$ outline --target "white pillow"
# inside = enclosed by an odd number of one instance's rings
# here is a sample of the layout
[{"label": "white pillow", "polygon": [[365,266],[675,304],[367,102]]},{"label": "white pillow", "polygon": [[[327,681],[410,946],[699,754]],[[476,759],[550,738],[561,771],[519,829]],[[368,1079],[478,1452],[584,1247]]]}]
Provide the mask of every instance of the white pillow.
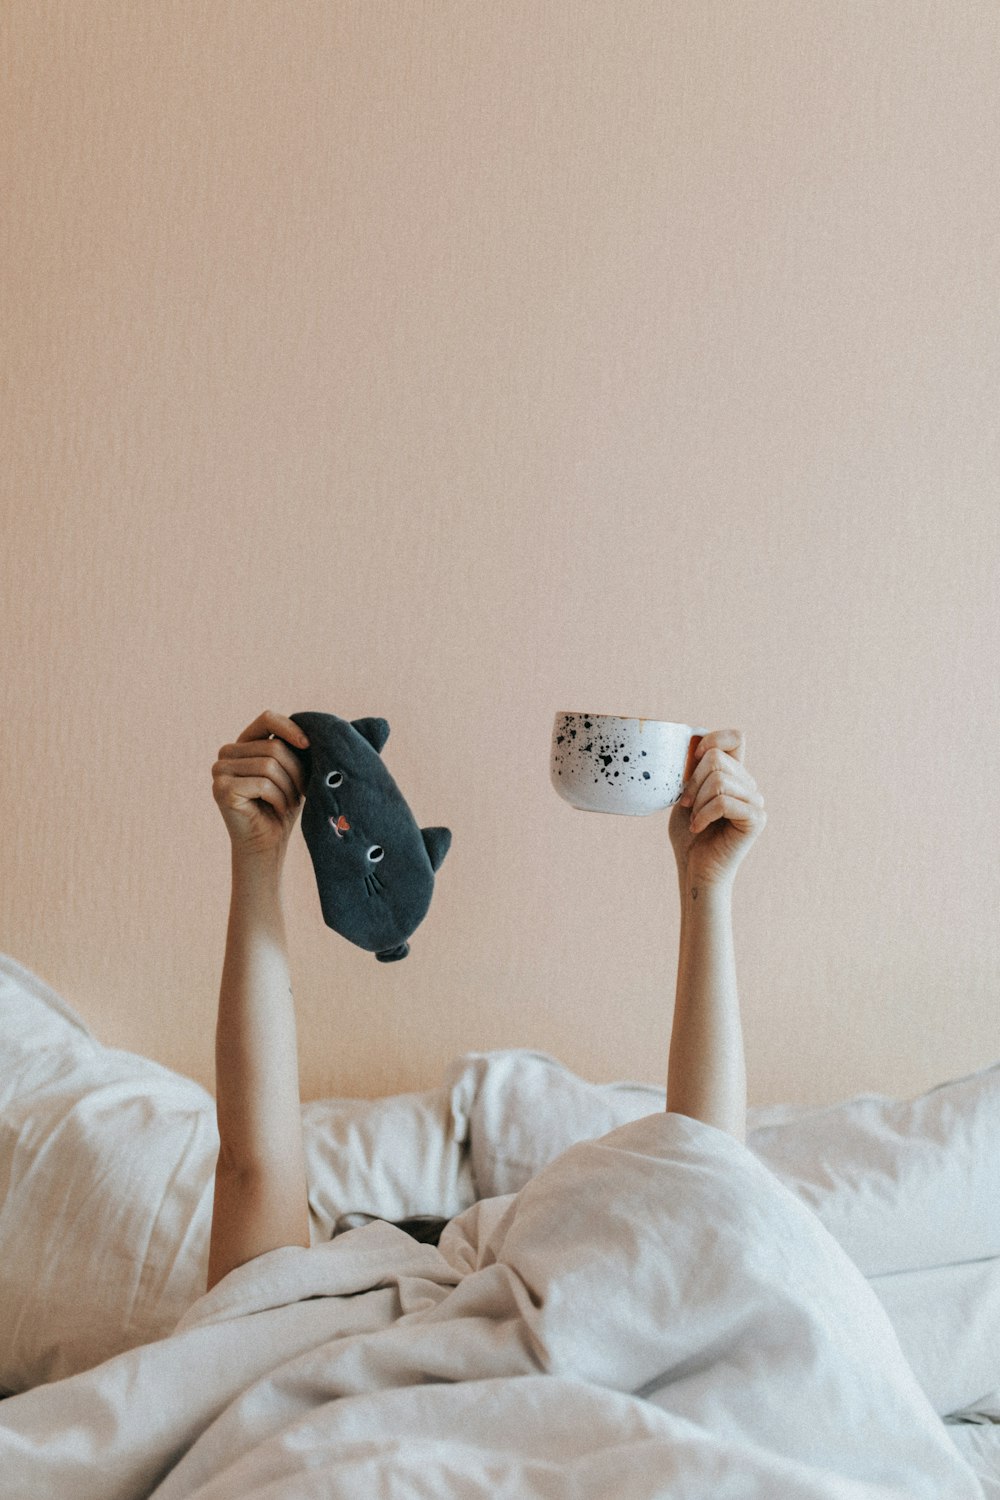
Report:
[{"label": "white pillow", "polygon": [[1000,1388],[1000,1257],[870,1278],[870,1284],[890,1319],[901,1347],[927,1397],[938,1414],[944,1417],[976,1402],[983,1394]]},{"label": "white pillow", "polygon": [[[550,1054],[520,1049],[503,1049],[484,1053],[470,1052],[452,1062],[445,1077],[452,1087],[457,1130],[468,1139],[477,1194],[485,1198],[515,1192],[570,1145],[605,1134],[613,1128],[665,1109],[665,1090],[654,1085],[628,1081],[597,1084],[581,1079]],[[793,1119],[808,1112],[807,1107],[781,1104],[748,1111],[748,1127]]]},{"label": "white pillow", "polygon": [[302,1113],[313,1244],[328,1240],[350,1225],[343,1222],[359,1215],[396,1221],[424,1214],[451,1218],[472,1204],[476,1196],[468,1150],[455,1133],[451,1087],[373,1099],[330,1099],[303,1104]]},{"label": "white pillow", "polygon": [[747,1144],[778,1177],[817,1213],[826,1227],[868,1277],[1000,1256],[1000,1062],[961,1078],[945,1082],[908,1101],[869,1094],[809,1112],[783,1124],[753,1130]]},{"label": "white pillow", "polygon": [[[101,1045],[73,1009],[29,970],[0,954],[0,1389],[11,1392],[65,1377],[169,1332],[205,1287],[218,1140],[214,1100],[200,1085],[142,1056]],[[356,1212],[397,1219],[424,1213],[451,1216],[474,1201],[474,1190],[467,1152],[452,1128],[450,1088],[383,1100],[325,1100],[302,1106],[313,1243],[330,1237],[340,1216]]]},{"label": "white pillow", "polygon": [[[821,1108],[786,1106],[748,1110],[747,1146],[795,1193],[808,1204],[867,1276],[1000,1256],[1000,1062],[957,1080],[942,1083],[910,1102],[866,1095]],[[595,1084],[580,1079],[548,1054],[508,1050],[469,1054],[453,1063],[447,1075],[463,1105],[477,1191],[483,1196],[514,1192],[573,1142],[601,1135],[619,1125],[665,1107],[665,1091],[639,1083]]]},{"label": "white pillow", "polygon": [[454,1089],[457,1133],[468,1140],[477,1197],[494,1197],[516,1192],[554,1158],[575,1143],[600,1136],[621,1125],[664,1108],[665,1094],[653,1086],[627,1083],[594,1084],[581,1079],[549,1054],[521,1049],[506,1049],[483,1053],[470,1052],[452,1062],[444,1078]]}]

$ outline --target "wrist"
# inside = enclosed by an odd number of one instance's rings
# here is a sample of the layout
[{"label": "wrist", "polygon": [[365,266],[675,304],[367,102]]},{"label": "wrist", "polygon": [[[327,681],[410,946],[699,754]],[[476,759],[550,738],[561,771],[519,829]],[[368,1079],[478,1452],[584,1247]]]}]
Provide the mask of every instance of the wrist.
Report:
[{"label": "wrist", "polygon": [[243,891],[266,893],[279,893],[284,859],[284,851],[275,849],[255,850],[240,847],[234,844],[232,848],[231,861],[232,878],[234,889],[239,886]]},{"label": "wrist", "polygon": [[706,879],[696,871],[683,870],[679,872],[679,883],[682,906],[693,909],[725,909],[732,907],[733,879]]}]

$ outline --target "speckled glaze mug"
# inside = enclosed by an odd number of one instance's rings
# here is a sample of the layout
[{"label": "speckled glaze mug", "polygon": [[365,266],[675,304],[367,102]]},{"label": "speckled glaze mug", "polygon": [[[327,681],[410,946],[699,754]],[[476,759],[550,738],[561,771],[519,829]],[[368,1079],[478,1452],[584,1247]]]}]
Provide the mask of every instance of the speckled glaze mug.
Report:
[{"label": "speckled glaze mug", "polygon": [[699,739],[708,730],[668,721],[603,714],[562,711],[555,714],[551,745],[550,778],[560,796],[578,810],[638,816],[664,810],[678,801],[694,768],[694,753]]}]

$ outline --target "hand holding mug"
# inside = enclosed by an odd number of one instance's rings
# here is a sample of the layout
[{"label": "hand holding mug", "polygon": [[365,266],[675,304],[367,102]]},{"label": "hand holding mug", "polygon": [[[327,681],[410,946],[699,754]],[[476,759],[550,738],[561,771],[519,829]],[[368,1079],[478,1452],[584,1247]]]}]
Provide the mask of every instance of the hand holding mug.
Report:
[{"label": "hand holding mug", "polygon": [[746,738],[740,729],[715,730],[702,736],[694,751],[694,769],[679,800],[672,808],[668,830],[681,876],[689,884],[726,885],[732,882],[738,867],[767,822],[763,796],[743,762]]}]

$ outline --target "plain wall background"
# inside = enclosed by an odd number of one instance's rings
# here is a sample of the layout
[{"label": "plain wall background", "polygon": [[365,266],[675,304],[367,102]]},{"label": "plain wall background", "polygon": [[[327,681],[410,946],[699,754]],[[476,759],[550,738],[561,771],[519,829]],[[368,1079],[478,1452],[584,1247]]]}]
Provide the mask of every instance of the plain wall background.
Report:
[{"label": "plain wall background", "polygon": [[58,987],[108,1043],[144,1052],[213,1086],[215,1013],[228,907],[229,842],[210,790],[215,752],[267,707],[389,719],[385,760],[421,822],[454,830],[433,903],[404,963],[382,965],[323,926],[308,852],[297,828],[286,866],[286,906],[305,1098],[431,1087],[458,1052],[510,1045],[550,1050],[585,1077],[665,1080],[679,911],[666,819],[588,817],[561,803],[548,782],[548,738],[556,709],[591,709],[742,728],[770,821],[737,877],[734,919],[752,1102],[828,1100],[862,1090],[906,1094],[995,1060],[998,1046],[998,442],[1000,14],[992,0],[615,0],[295,0],[9,0],[3,10],[4,496],[2,562],[2,948]]}]

